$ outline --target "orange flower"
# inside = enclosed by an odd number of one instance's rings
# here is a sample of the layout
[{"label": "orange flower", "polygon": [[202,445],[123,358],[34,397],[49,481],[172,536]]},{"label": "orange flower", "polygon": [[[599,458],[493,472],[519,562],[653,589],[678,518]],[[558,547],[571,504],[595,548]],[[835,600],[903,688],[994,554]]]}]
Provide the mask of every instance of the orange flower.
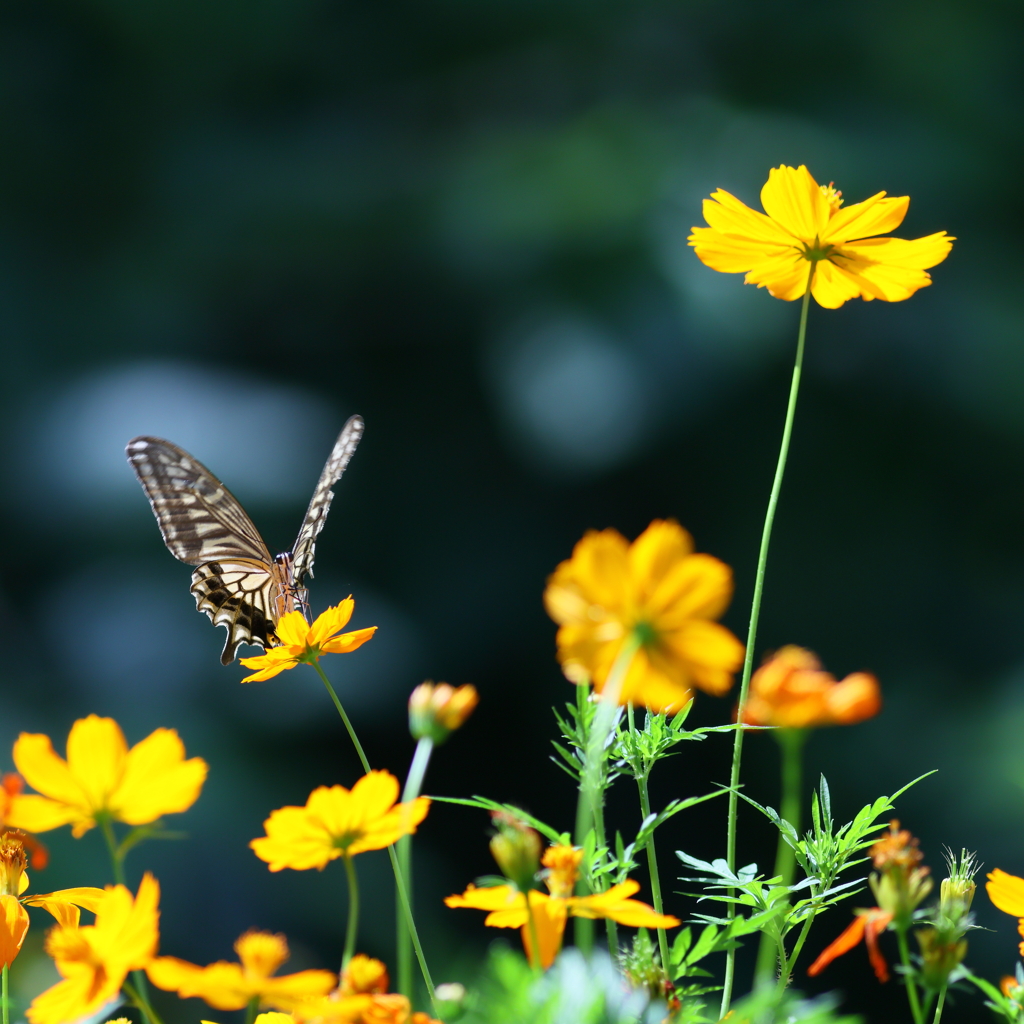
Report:
[{"label": "orange flower", "polygon": [[354,601],[351,596],[337,606],[329,607],[310,626],[300,611],[291,611],[282,616],[275,628],[281,644],[270,648],[263,655],[239,659],[243,666],[260,670],[243,679],[243,683],[268,679],[301,663],[314,663],[325,653],[350,653],[372,638],[377,626],[337,635],[350,619],[354,609]]},{"label": "orange flower", "polygon": [[781,166],[770,170],[768,181],[761,190],[761,202],[766,214],[755,211],[721,188],[702,204],[707,227],[694,227],[689,240],[700,260],[713,269],[729,273],[746,273],[745,282],[768,288],[770,295],[787,301],[803,298],[813,266],[812,294],[821,307],[837,308],[853,297],[900,302],[932,282],[927,270],[944,260],[954,239],[943,231],[915,240],[873,237],[895,230],[905,218],[910,197],[886,197],[885,191],[844,209],[842,194],[832,186],[819,186],[806,167]]},{"label": "orange flower", "polygon": [[255,998],[261,1003],[288,1011],[295,1000],[326,995],[335,985],[336,975],[326,970],[307,970],[284,976],[274,976],[276,971],[290,956],[285,936],[250,930],[238,939],[234,947],[241,963],[221,961],[202,967],[174,957],[159,957],[147,966],[147,972],[153,984],[162,989],[177,992],[180,998],[199,997],[216,1009],[227,1010],[243,1009]]},{"label": "orange flower", "polygon": [[854,922],[820,954],[807,971],[810,976],[817,976],[836,958],[850,951],[863,940],[867,947],[870,962],[879,981],[885,983],[889,977],[886,961],[878,949],[877,937],[884,932],[893,918],[893,914],[876,907],[864,910],[858,910]]},{"label": "orange flower", "polygon": [[853,673],[838,683],[832,675],[822,670],[820,661],[811,651],[791,645],[782,648],[762,665],[752,677],[744,717],[746,724],[802,729],[841,724],[853,724],[876,715],[881,707],[880,691],[876,678],[866,673]]},{"label": "orange flower", "polygon": [[600,693],[625,642],[639,643],[620,691],[619,703],[641,703],[654,710],[680,709],[690,697],[693,686],[718,696],[732,686],[732,676],[742,663],[743,646],[726,628],[713,621],[722,615],[731,600],[733,585],[730,567],[710,555],[694,553],[693,539],[677,522],[656,520],[631,544],[616,530],[590,531],[576,544],[571,558],[561,563],[549,578],[544,596],[545,608],[559,626],[556,640],[563,673],[576,684],[592,681]]},{"label": "orange flower", "polygon": [[[648,904],[629,898],[641,888],[635,880],[628,880],[600,893],[580,897],[572,896],[584,851],[567,846],[553,846],[545,852],[542,863],[547,870],[548,894],[532,889],[525,893],[510,885],[480,888],[470,885],[464,893],[446,898],[445,905],[454,908],[464,907],[489,911],[484,923],[491,927],[518,927],[529,959],[547,969],[552,964],[560,949],[567,917],[604,918],[635,928],[668,928],[680,925],[678,918],[657,914]],[[536,933],[539,952],[534,950],[532,932]]]},{"label": "orange flower", "polygon": [[[999,909],[1004,912],[1018,918],[1018,931],[1024,938],[1024,879],[1007,873],[997,868],[987,875],[986,890],[992,903]],[[1024,940],[1020,944],[1020,952],[1024,957]]]}]

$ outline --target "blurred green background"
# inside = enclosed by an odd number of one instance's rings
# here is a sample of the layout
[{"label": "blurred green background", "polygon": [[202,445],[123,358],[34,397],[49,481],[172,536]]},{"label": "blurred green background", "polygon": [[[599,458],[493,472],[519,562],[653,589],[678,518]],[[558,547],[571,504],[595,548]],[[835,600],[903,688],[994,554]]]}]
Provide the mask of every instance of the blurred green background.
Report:
[{"label": "blurred green background", "polygon": [[[343,419],[359,411],[368,425],[318,547],[314,611],[354,593],[357,624],[381,627],[372,644],[326,663],[376,764],[404,775],[412,749],[405,727],[405,697],[425,677],[477,684],[483,701],[473,720],[437,754],[426,791],[518,801],[561,828],[572,824],[571,784],[549,760],[553,705],[573,698],[554,661],[553,628],[540,606],[544,579],[587,527],[615,526],[632,538],[655,516],[674,516],[735,569],[738,595],[725,621],[743,636],[760,528],[781,428],[798,308],[701,266],[685,243],[704,196],[720,185],[753,204],[770,165],[803,163],[854,201],[880,190],[913,196],[904,238],[946,229],[960,238],[930,287],[902,305],[852,302],[836,313],[812,308],[805,383],[769,569],[758,654],[790,641],[814,648],[836,674],[867,668],[880,676],[887,705],[878,720],[811,739],[807,774],[827,773],[839,815],[933,767],[940,771],[899,803],[937,873],[943,844],[974,849],[986,864],[1024,875],[1024,300],[1021,293],[1022,7],[1003,2],[800,3],[524,0],[364,3],[14,1],[0,10],[0,311],[4,351],[0,746],[23,730],[50,732],[60,749],[72,720],[91,711],[116,716],[134,743],[157,726],[174,726],[212,769],[202,800],[170,825],[188,830],[189,841],[147,845],[128,860],[132,881],[150,864],[164,885],[162,951],[203,963],[229,955],[234,937],[252,925],[288,933],[295,967],[334,966],[342,945],[343,872],[269,874],[246,847],[272,807],[303,801],[315,784],[355,781],[358,763],[312,671],[241,688],[242,669],[218,666],[222,635],[192,609],[187,570],[168,555],[122,450],[133,434],[160,434],[187,448],[229,484],[277,551],[291,544],[317,474]],[[484,814],[436,804],[418,839],[419,899],[436,979],[466,979],[490,938],[478,913],[445,911],[440,898],[490,870]],[[666,763],[652,781],[656,805],[727,778],[728,742],[717,736]],[[904,1020],[901,993],[877,987],[859,950],[805,987],[845,989],[848,1008]],[[52,835],[54,864],[35,884],[43,889],[108,881],[100,836]],[[722,856],[725,805],[713,802],[674,820],[660,839],[664,872],[675,875],[670,850]],[[1013,971],[1016,928],[982,896],[968,963],[992,977]],[[366,854],[363,950],[391,959],[391,891],[386,860]],[[774,803],[777,751],[768,736],[748,741],[748,792]],[[741,861],[770,862],[773,836],[751,813],[742,819]],[[46,983],[48,965],[28,950],[12,974],[22,995]],[[849,921],[845,908],[823,917],[808,948],[814,955]],[[624,831],[639,821],[631,790],[621,782],[611,812]],[[733,703],[699,695],[693,721],[727,722]],[[211,1012],[168,996],[161,1005],[177,1021]],[[959,998],[946,1019],[981,1019],[980,999]],[[668,908],[685,917],[694,903],[672,895]]]}]

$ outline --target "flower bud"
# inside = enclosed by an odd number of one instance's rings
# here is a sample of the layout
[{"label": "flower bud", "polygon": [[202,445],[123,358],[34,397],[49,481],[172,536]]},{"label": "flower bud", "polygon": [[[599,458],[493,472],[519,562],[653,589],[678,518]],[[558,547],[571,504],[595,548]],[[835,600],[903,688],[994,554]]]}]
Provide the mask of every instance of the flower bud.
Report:
[{"label": "flower bud", "polygon": [[527,892],[533,888],[535,877],[540,865],[541,841],[539,834],[519,819],[505,812],[492,812],[492,821],[497,830],[490,842],[490,849],[504,876],[522,892]]},{"label": "flower bud", "polygon": [[892,820],[889,832],[872,845],[869,852],[878,873],[872,873],[869,882],[879,907],[892,914],[897,921],[908,922],[913,912],[926,897],[933,887],[928,868],[920,864],[923,854],[917,849],[918,841],[906,830],[900,830],[898,820]]},{"label": "flower bud", "polygon": [[951,972],[963,961],[967,951],[967,942],[961,937],[962,933],[932,927],[916,929],[915,935],[921,948],[923,980],[928,987],[938,990],[947,983]]},{"label": "flower bud", "polygon": [[475,687],[469,684],[455,688],[446,683],[435,684],[428,681],[416,687],[409,699],[409,725],[412,736],[417,740],[429,738],[436,744],[442,743],[450,733],[462,725],[477,705],[479,698]]},{"label": "flower bud", "polygon": [[18,897],[26,886],[24,875],[27,864],[27,859],[22,835],[14,830],[0,835],[0,894]]}]

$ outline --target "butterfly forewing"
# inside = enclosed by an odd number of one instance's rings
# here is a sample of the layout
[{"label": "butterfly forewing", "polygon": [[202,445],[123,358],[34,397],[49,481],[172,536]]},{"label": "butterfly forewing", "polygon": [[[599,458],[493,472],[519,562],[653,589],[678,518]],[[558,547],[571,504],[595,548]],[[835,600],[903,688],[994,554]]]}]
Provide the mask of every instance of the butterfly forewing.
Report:
[{"label": "butterfly forewing", "polygon": [[344,472],[363,434],[364,424],[361,416],[355,415],[348,420],[340,432],[332,452],[323,469],[292,551],[293,559],[293,578],[299,584],[306,574],[313,575],[315,541],[322,528],[334,495],[331,489]]},{"label": "butterfly forewing", "polygon": [[240,557],[262,561],[269,568],[272,558],[259,533],[237,500],[213,474],[184,450],[165,440],[142,436],[130,441],[126,449],[128,459],[149,499],[166,545],[174,556],[185,563],[196,565],[222,558]]}]

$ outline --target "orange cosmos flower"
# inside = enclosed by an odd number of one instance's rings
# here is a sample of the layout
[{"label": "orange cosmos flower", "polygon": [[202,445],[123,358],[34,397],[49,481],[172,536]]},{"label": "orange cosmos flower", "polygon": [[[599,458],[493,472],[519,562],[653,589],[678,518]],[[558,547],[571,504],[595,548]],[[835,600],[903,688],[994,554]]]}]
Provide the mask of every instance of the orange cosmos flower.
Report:
[{"label": "orange cosmos flower", "polygon": [[544,597],[546,610],[559,625],[557,636],[558,657],[566,677],[577,684],[592,681],[600,693],[620,651],[629,638],[640,645],[633,657],[620,694],[620,703],[634,702],[655,710],[680,709],[690,697],[693,686],[719,696],[732,685],[732,676],[742,663],[744,647],[730,632],[715,621],[730,603],[734,584],[729,566],[707,554],[695,554],[692,537],[674,520],[656,520],[631,544],[616,530],[590,531],[576,545],[571,558],[561,563],[549,578]]},{"label": "orange cosmos flower", "polygon": [[753,674],[744,719],[747,724],[802,729],[841,724],[854,724],[877,714],[881,706],[880,690],[876,678],[866,673],[854,673],[838,683],[832,675],[822,670],[820,662],[813,652],[791,645],[782,648]]},{"label": "orange cosmos flower", "polygon": [[[465,907],[489,911],[485,924],[492,927],[520,927],[524,947],[530,960],[548,969],[560,950],[567,917],[607,918],[629,927],[644,928],[666,928],[678,926],[681,922],[675,917],[657,914],[648,904],[629,898],[641,888],[635,880],[628,880],[601,893],[580,897],[572,896],[584,851],[568,846],[553,846],[545,852],[542,863],[548,870],[546,881],[549,893],[530,890],[525,893],[511,885],[477,888],[471,884],[464,893],[446,898],[444,903],[451,908]],[[529,919],[532,914],[539,952],[534,951]]]},{"label": "orange cosmos flower", "polygon": [[29,918],[24,905],[43,907],[63,925],[77,927],[80,916],[79,907],[95,912],[106,895],[104,890],[88,887],[68,889],[42,895],[24,896],[29,885],[25,837],[13,830],[0,835],[0,965],[9,966],[18,955],[29,927]]},{"label": "orange cosmos flower", "polygon": [[889,977],[887,963],[878,948],[877,937],[884,932],[893,918],[893,914],[876,907],[857,911],[854,922],[846,929],[825,949],[808,969],[808,974],[813,977],[819,974],[836,958],[850,951],[863,940],[867,947],[870,962],[879,981],[885,983]]},{"label": "orange cosmos flower", "polygon": [[421,796],[408,804],[398,803],[399,785],[397,778],[385,771],[371,771],[349,790],[339,785],[318,787],[310,795],[304,807],[288,806],[274,811],[264,823],[266,835],[251,841],[250,846],[259,857],[268,863],[270,870],[323,868],[331,861],[341,856],[350,857],[365,851],[382,849],[396,842],[401,836],[413,833],[429,811],[430,799]]},{"label": "orange cosmos flower", "polygon": [[820,187],[805,166],[794,168],[784,165],[770,170],[768,181],[761,190],[761,202],[766,214],[755,211],[721,188],[702,203],[707,227],[693,227],[689,240],[700,260],[713,269],[729,273],[746,273],[745,282],[767,288],[772,296],[791,301],[804,297],[812,267],[811,293],[822,307],[837,308],[853,297],[899,302],[932,282],[927,270],[943,261],[954,239],[943,231],[915,240],[873,237],[895,230],[905,217],[910,197],[887,197],[884,191],[844,209],[842,194],[831,185]]},{"label": "orange cosmos flower", "polygon": [[7,825],[32,832],[43,832],[71,823],[73,836],[80,837],[104,815],[133,826],[151,823],[166,814],[186,811],[198,798],[208,770],[206,762],[199,758],[185,759],[185,748],[175,730],[160,728],[129,750],[122,729],[113,719],[91,715],[74,723],[67,739],[67,761],[57,755],[47,735],[22,733],[14,744],[13,758],[24,779],[42,795],[16,793],[9,796]]},{"label": "orange cosmos flower", "polygon": [[243,666],[260,670],[243,679],[243,683],[266,680],[301,663],[314,663],[325,653],[350,653],[372,638],[377,626],[336,635],[349,621],[354,609],[354,601],[351,596],[337,606],[329,607],[310,626],[300,611],[291,611],[282,616],[274,629],[282,644],[270,648],[263,655],[239,659]]},{"label": "orange cosmos flower", "polygon": [[326,970],[307,970],[289,975],[274,977],[275,972],[290,956],[285,936],[250,930],[241,936],[233,946],[241,963],[221,961],[202,967],[174,957],[158,957],[147,966],[148,977],[158,988],[177,992],[180,998],[199,997],[216,1009],[227,1010],[243,1009],[255,998],[262,1004],[288,1009],[294,1000],[325,995],[334,988],[337,976]]},{"label": "orange cosmos flower", "polygon": [[130,971],[146,967],[155,955],[159,941],[158,920],[159,885],[148,872],[143,878],[136,897],[123,885],[108,887],[96,910],[95,924],[82,927],[60,923],[48,932],[45,947],[64,979],[35,998],[25,1014],[31,1024],[62,1024],[92,1015],[117,995]]},{"label": "orange cosmos flower", "polygon": [[[997,868],[987,876],[986,890],[992,903],[999,909],[1004,912],[1018,918],[1018,931],[1024,938],[1024,879],[1007,873]],[[1020,952],[1024,957],[1024,940],[1020,944]]]}]

